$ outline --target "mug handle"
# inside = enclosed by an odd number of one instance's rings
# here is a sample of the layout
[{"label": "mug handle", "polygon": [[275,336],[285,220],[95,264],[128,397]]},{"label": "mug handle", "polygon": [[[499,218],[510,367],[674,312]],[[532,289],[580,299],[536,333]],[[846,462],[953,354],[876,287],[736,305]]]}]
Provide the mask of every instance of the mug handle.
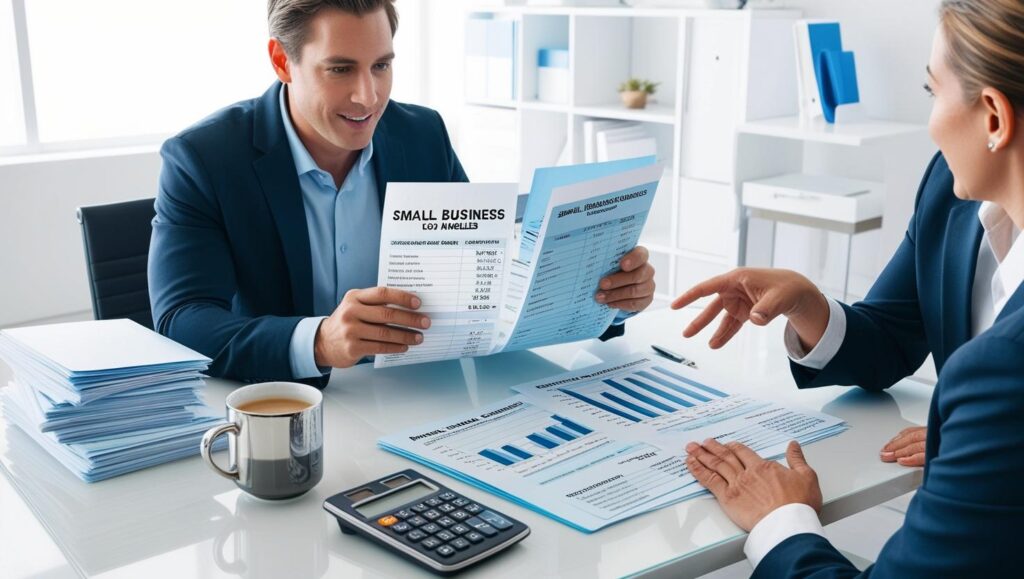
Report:
[{"label": "mug handle", "polygon": [[239,426],[234,423],[226,423],[210,429],[204,434],[201,444],[201,455],[205,462],[218,474],[230,480],[238,482],[239,476],[237,466],[229,470],[225,470],[218,465],[214,461],[211,453],[213,444],[217,438],[223,434],[229,433],[239,435]]}]

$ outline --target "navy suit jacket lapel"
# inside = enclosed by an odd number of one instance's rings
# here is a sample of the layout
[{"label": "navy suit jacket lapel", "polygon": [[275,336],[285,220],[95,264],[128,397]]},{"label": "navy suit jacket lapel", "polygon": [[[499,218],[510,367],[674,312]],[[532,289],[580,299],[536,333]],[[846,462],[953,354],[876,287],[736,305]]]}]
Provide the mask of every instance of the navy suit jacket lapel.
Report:
[{"label": "navy suit jacket lapel", "polygon": [[1024,307],[1024,283],[1022,283],[1014,292],[1003,308],[1000,312],[995,321],[998,322],[1007,316],[1011,315]]},{"label": "navy suit jacket lapel", "polygon": [[968,202],[956,204],[950,212],[944,247],[942,278],[941,316],[947,318],[938,326],[942,328],[943,335],[941,356],[943,362],[956,349],[970,339],[972,291],[976,269],[978,252],[983,230],[977,215],[978,203]]},{"label": "navy suit jacket lapel", "polygon": [[401,181],[405,172],[405,157],[402,142],[389,133],[387,122],[387,110],[375,130],[373,138],[374,153],[371,162],[378,191],[378,199],[382,213],[383,211],[387,182],[392,181]]},{"label": "navy suit jacket lapel", "polygon": [[281,117],[278,96],[281,84],[276,82],[260,99],[254,115],[254,147],[263,154],[254,159],[253,165],[277,226],[288,268],[295,314],[305,316],[313,315],[312,259],[303,199],[294,162]]}]

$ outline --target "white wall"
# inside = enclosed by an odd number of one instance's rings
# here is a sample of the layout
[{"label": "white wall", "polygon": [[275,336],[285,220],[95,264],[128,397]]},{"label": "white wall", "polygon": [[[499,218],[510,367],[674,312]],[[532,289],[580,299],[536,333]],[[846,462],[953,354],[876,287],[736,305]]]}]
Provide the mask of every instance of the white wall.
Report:
[{"label": "white wall", "polygon": [[[0,326],[90,309],[79,228],[74,213],[76,206],[154,196],[160,157],[152,151],[125,155],[13,164],[0,160]],[[935,25],[938,0],[797,0],[787,4],[802,9],[808,17],[838,17],[843,23],[844,45],[856,52],[862,100],[870,115],[880,118],[925,123],[931,104],[920,87]],[[405,20],[399,33],[423,38],[419,51],[405,42],[396,65],[396,75],[406,66],[409,82],[396,82],[397,98],[419,99],[442,112],[453,136],[457,135],[462,99],[462,36],[461,23],[465,3],[451,0],[419,0],[416,6],[409,0],[399,0],[399,8],[422,16]],[[884,238],[898,239],[905,225],[906,218],[891,220],[881,234],[866,233],[855,247],[855,271],[868,280],[878,272],[878,254]],[[780,238],[780,248],[789,243],[796,260],[816,243],[799,233]],[[914,191],[893,192],[903,200],[912,200]]]},{"label": "white wall", "polygon": [[76,219],[76,207],[155,196],[160,162],[153,146],[144,151],[73,159],[9,163],[0,162],[0,302],[0,327],[26,321],[78,312],[91,309],[80,227]]}]

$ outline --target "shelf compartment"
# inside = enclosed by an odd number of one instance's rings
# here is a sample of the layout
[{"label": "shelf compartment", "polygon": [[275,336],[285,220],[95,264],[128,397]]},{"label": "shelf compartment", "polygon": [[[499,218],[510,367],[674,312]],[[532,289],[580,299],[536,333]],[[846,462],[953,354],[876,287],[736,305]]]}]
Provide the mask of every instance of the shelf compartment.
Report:
[{"label": "shelf compartment", "polygon": [[799,116],[788,116],[747,122],[739,126],[739,133],[805,141],[852,146],[861,146],[901,137],[918,134],[926,130],[925,125],[888,121],[875,120],[839,125],[822,123],[810,125],[802,124]]}]

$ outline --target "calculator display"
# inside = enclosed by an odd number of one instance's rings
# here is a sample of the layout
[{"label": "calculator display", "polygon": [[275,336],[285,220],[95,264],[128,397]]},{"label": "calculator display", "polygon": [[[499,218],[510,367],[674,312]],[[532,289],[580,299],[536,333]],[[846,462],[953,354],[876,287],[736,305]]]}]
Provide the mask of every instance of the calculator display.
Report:
[{"label": "calculator display", "polygon": [[417,481],[416,483],[397,491],[393,492],[375,500],[354,507],[359,514],[367,518],[373,518],[380,514],[388,512],[400,506],[410,502],[418,500],[431,494],[437,490],[421,482]]}]

